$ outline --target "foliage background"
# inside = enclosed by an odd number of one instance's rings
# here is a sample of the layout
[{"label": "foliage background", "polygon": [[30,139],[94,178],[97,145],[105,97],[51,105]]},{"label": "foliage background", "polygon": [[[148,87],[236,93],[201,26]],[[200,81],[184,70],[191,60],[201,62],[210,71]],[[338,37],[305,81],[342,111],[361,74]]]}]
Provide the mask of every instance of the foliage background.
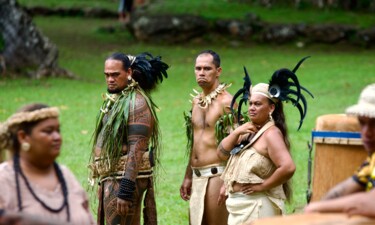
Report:
[{"label": "foliage background", "polygon": [[[170,66],[169,77],[153,94],[154,100],[159,107],[158,113],[163,137],[162,167],[157,186],[157,195],[158,215],[160,224],[188,224],[188,203],[179,198],[179,188],[182,181],[187,161],[185,150],[186,141],[183,124],[183,112],[190,109],[189,99],[193,89],[199,89],[195,82],[193,66],[196,54],[204,49],[212,49],[218,52],[222,59],[223,72],[220,81],[233,83],[229,90],[232,94],[242,86],[243,66],[247,67],[253,83],[267,82],[274,71],[283,67],[292,69],[301,58],[308,55],[313,56],[300,67],[297,73],[301,83],[315,95],[314,99],[308,97],[308,113],[301,130],[297,132],[299,116],[297,110],[290,104],[285,105],[292,147],[292,154],[298,168],[293,178],[294,200],[288,204],[288,213],[300,212],[306,203],[305,193],[307,188],[307,164],[308,154],[307,143],[311,138],[311,132],[314,128],[316,118],[322,114],[343,113],[346,107],[356,102],[360,92],[365,85],[375,82],[375,55],[372,49],[365,49],[342,45],[316,45],[299,48],[294,44],[280,46],[265,44],[244,43],[236,47],[221,43],[185,43],[177,45],[144,43],[136,42],[125,29],[118,25],[116,19],[108,19],[56,17],[35,17],[34,21],[47,37],[58,45],[60,53],[59,65],[80,76],[75,81],[60,78],[36,80],[22,78],[0,77],[0,122],[4,120],[22,105],[32,102],[41,102],[60,107],[62,130],[64,142],[59,162],[68,166],[91,195],[91,207],[95,215],[96,205],[95,193],[87,187],[87,165],[90,152],[90,141],[95,119],[102,101],[101,95],[106,91],[103,72],[104,59],[112,52],[121,51],[131,54],[137,54],[144,51],[150,52],[154,55],[161,55]],[[266,21],[322,23],[339,22],[366,27],[374,25],[374,17],[368,14],[338,11],[314,11],[314,9],[298,10],[283,7],[270,9],[238,3],[231,3],[227,1],[178,1],[157,1],[148,7],[151,12],[166,13],[183,13],[182,8],[187,12],[203,15],[208,18],[242,18],[246,12],[253,11]],[[79,0],[45,1],[37,0],[29,1],[23,0],[19,2],[25,6],[38,5],[76,7],[105,7],[117,10],[117,1],[105,0],[89,1]],[[101,28],[106,26],[114,26],[118,29],[113,33],[104,32]]]}]

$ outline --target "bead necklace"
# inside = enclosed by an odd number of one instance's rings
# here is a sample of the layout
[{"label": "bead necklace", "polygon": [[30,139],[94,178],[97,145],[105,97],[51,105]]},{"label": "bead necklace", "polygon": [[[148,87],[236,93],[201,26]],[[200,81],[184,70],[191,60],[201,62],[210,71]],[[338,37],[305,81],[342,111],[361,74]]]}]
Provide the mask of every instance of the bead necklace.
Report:
[{"label": "bead necklace", "polygon": [[68,199],[68,192],[65,180],[59,167],[57,163],[55,161],[54,164],[54,168],[58,178],[58,180],[61,185],[62,192],[63,196],[64,199],[62,204],[59,208],[55,209],[49,206],[38,197],[32,188],[27,178],[24,174],[20,166],[19,158],[18,154],[13,157],[14,165],[15,176],[16,180],[16,184],[18,203],[19,210],[22,211],[22,201],[19,180],[19,176],[20,174],[25,183],[27,188],[34,198],[36,200],[42,205],[42,207],[53,213],[58,213],[64,209],[66,206],[67,216],[67,220],[69,223],[70,219],[70,213]]}]

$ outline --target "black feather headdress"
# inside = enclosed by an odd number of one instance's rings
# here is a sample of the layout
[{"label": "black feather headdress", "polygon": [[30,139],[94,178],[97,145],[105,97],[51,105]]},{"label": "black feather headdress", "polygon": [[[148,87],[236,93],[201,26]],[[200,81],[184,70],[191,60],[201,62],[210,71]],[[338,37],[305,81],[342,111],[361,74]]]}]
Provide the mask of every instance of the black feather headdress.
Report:
[{"label": "black feather headdress", "polygon": [[301,126],[306,115],[307,109],[307,103],[305,98],[301,91],[302,90],[306,92],[313,98],[312,93],[302,86],[301,86],[297,77],[296,72],[303,61],[311,56],[307,56],[300,60],[292,71],[284,68],[279,70],[275,71],[271,78],[269,82],[269,93],[272,98],[275,98],[281,101],[290,101],[298,108],[300,115],[300,123],[298,129],[299,130]]},{"label": "black feather headdress", "polygon": [[244,67],[245,77],[244,75],[243,81],[244,79],[244,84],[242,88],[237,91],[233,97],[232,101],[231,102],[230,108],[232,112],[232,114],[235,114],[234,105],[235,103],[237,98],[242,94],[238,107],[237,116],[237,121],[240,122],[241,120],[241,113],[242,105],[245,103],[246,106],[248,99],[250,95],[251,80],[246,69],[246,67]]},{"label": "black feather headdress", "polygon": [[164,78],[168,78],[167,70],[169,67],[167,64],[162,61],[160,56],[153,57],[150,53],[146,52],[140,54],[133,58],[133,56],[128,56],[128,57],[131,62],[131,68],[132,66],[134,72],[138,71],[142,74],[142,78],[139,77],[138,79],[141,80],[140,84],[143,89],[148,90],[153,88],[157,83],[161,83],[162,82]]},{"label": "black feather headdress", "polygon": [[[310,56],[306,56],[300,60],[292,71],[285,68],[275,71],[270,80],[268,84],[268,91],[267,95],[270,99],[276,103],[278,101],[291,101],[295,107],[296,106],[299,111],[300,115],[300,123],[298,129],[299,130],[302,125],[304,119],[306,115],[307,109],[307,102],[301,90],[307,92],[313,99],[314,97],[310,91],[309,91],[300,84],[298,79],[296,75],[296,72],[300,66]],[[237,91],[233,97],[231,104],[231,108],[233,115],[234,113],[233,107],[237,98],[242,94],[241,100],[240,100],[238,108],[237,117],[238,121],[240,121],[241,112],[241,108],[244,102],[246,104],[248,99],[250,95],[250,88],[252,84],[246,68],[244,67],[245,74],[243,87]],[[267,92],[267,89],[264,91]]]}]

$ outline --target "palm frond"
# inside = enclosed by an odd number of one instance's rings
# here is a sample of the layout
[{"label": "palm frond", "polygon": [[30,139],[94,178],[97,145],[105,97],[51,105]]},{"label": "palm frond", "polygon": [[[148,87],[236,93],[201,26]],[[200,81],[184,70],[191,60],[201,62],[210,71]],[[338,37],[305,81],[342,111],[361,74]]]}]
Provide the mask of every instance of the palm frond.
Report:
[{"label": "palm frond", "polygon": [[192,112],[191,110],[188,112],[183,112],[184,119],[184,123],[186,130],[186,136],[187,140],[186,149],[186,155],[188,155],[189,156],[192,150],[194,138],[193,134],[192,117]]}]

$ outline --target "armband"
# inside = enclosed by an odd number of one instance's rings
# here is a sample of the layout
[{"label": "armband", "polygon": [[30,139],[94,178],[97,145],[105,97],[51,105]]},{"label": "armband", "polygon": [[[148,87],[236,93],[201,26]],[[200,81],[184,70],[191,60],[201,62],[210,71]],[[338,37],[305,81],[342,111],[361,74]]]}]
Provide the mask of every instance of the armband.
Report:
[{"label": "armband", "polygon": [[228,151],[225,149],[224,148],[221,143],[220,143],[218,147],[221,153],[226,156],[230,156],[230,151]]}]

